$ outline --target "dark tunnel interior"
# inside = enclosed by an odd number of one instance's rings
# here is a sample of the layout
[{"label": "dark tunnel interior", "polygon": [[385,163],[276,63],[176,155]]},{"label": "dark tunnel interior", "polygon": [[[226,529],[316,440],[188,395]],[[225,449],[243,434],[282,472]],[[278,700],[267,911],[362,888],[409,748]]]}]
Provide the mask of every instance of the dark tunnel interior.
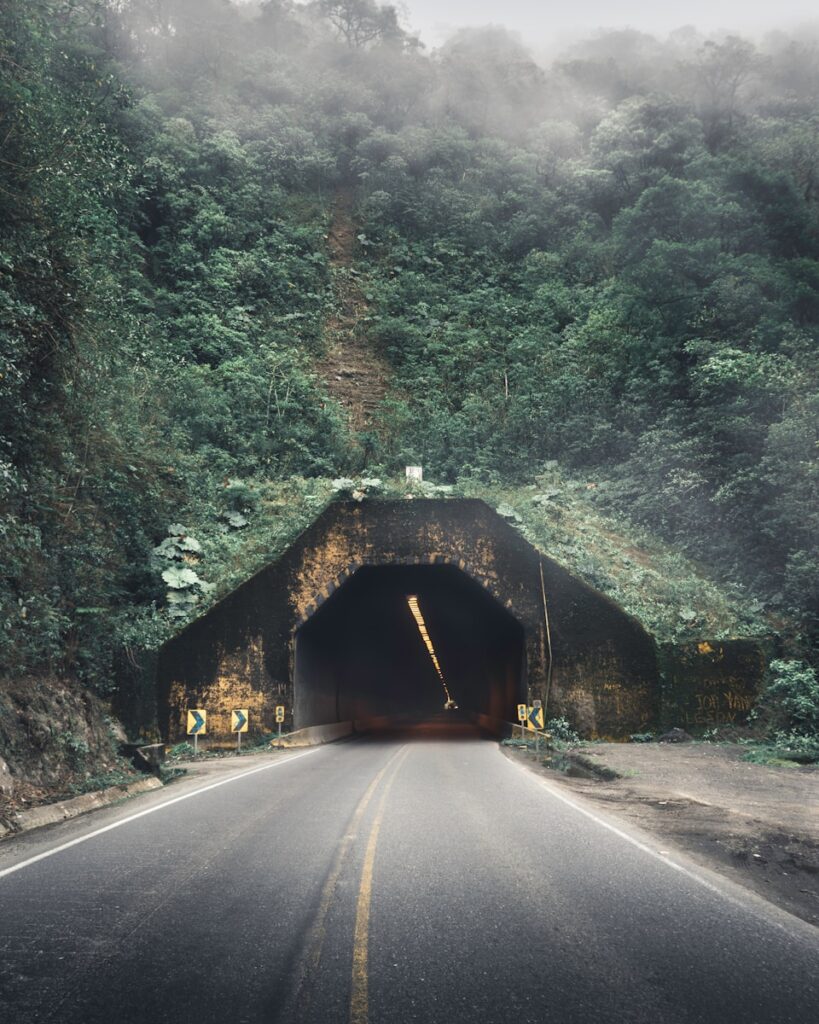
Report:
[{"label": "dark tunnel interior", "polygon": [[524,692],[524,631],[518,622],[481,586],[453,565],[363,567],[341,586],[295,634],[294,715],[296,728],[335,722],[384,716],[428,717],[444,711],[445,690],[408,603],[410,594],[416,597],[447,687],[460,709],[510,719]]}]

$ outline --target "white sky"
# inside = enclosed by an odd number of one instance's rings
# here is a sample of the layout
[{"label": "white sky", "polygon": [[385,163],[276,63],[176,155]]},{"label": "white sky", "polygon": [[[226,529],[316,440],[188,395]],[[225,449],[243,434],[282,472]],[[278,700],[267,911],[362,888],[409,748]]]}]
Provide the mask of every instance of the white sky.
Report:
[{"label": "white sky", "polygon": [[437,46],[456,27],[492,24],[501,24],[519,33],[526,44],[537,50],[586,30],[599,27],[614,28],[630,27],[657,34],[662,34],[682,25],[693,24],[702,31],[730,29],[752,35],[774,28],[787,29],[800,23],[819,20],[819,6],[814,0],[688,0],[573,0],[414,0],[391,0],[406,11],[406,22],[430,48]]}]

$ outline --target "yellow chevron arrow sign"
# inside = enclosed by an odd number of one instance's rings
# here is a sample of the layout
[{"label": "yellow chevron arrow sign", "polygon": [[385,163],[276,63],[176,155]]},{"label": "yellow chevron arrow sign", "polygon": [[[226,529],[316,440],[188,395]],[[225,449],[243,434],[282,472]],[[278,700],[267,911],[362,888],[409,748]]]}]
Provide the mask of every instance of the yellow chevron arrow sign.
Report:
[{"label": "yellow chevron arrow sign", "polygon": [[240,709],[231,711],[231,732],[244,733],[248,731],[249,721],[249,709]]},{"label": "yellow chevron arrow sign", "polygon": [[527,727],[532,730],[543,730],[544,726],[544,715],[542,707],[529,707],[527,717]]}]

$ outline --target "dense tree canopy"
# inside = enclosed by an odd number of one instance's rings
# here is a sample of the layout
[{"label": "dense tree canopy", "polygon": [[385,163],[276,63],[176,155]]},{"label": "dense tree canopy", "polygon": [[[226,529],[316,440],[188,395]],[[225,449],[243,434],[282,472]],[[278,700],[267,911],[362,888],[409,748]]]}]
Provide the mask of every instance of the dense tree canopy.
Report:
[{"label": "dense tree canopy", "polygon": [[335,298],[325,238],[336,192],[354,192],[359,226],[356,272],[367,284],[367,336],[392,367],[391,389],[368,441],[372,471],[390,473],[416,460],[441,481],[476,475],[492,482],[526,480],[548,459],[598,480],[597,501],[660,532],[729,580],[742,581],[775,616],[814,634],[819,597],[817,469],[819,272],[819,68],[815,41],[772,36],[762,48],[734,36],[706,39],[684,29],[661,41],[632,31],[597,35],[544,69],[501,28],[462,31],[431,55],[403,30],[394,9],[368,0],[232,3],[227,0],[8,0],[0,10],[0,354],[0,526],[3,550],[1,655],[13,670],[71,669],[105,686],[113,654],[165,593],[150,554],[180,517],[206,532],[235,508],[236,482],[354,472],[361,449],[317,371]]}]

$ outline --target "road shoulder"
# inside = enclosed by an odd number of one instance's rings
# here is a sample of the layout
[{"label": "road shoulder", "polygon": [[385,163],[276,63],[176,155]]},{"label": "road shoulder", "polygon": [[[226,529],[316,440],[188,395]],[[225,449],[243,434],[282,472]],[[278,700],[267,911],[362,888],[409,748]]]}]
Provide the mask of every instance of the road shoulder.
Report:
[{"label": "road shoulder", "polygon": [[[105,803],[89,808],[75,816],[62,815],[55,820],[39,822],[39,826],[9,834],[0,843],[0,877],[17,869],[17,865],[44,857],[101,833],[190,798],[257,773],[307,756],[323,748],[317,747],[294,751],[279,751],[232,759],[209,759],[190,765],[189,772],[163,785],[149,784],[131,797],[120,793]],[[44,810],[55,805],[42,805],[38,810]]]},{"label": "road shoulder", "polygon": [[569,791],[579,794],[685,854],[696,863],[717,872],[812,925],[819,926],[819,769],[811,768],[775,768],[743,763],[741,749],[705,744],[595,744],[567,751],[569,766],[576,755],[599,770],[590,777],[578,777],[551,768],[515,748],[503,747],[504,753]]}]

